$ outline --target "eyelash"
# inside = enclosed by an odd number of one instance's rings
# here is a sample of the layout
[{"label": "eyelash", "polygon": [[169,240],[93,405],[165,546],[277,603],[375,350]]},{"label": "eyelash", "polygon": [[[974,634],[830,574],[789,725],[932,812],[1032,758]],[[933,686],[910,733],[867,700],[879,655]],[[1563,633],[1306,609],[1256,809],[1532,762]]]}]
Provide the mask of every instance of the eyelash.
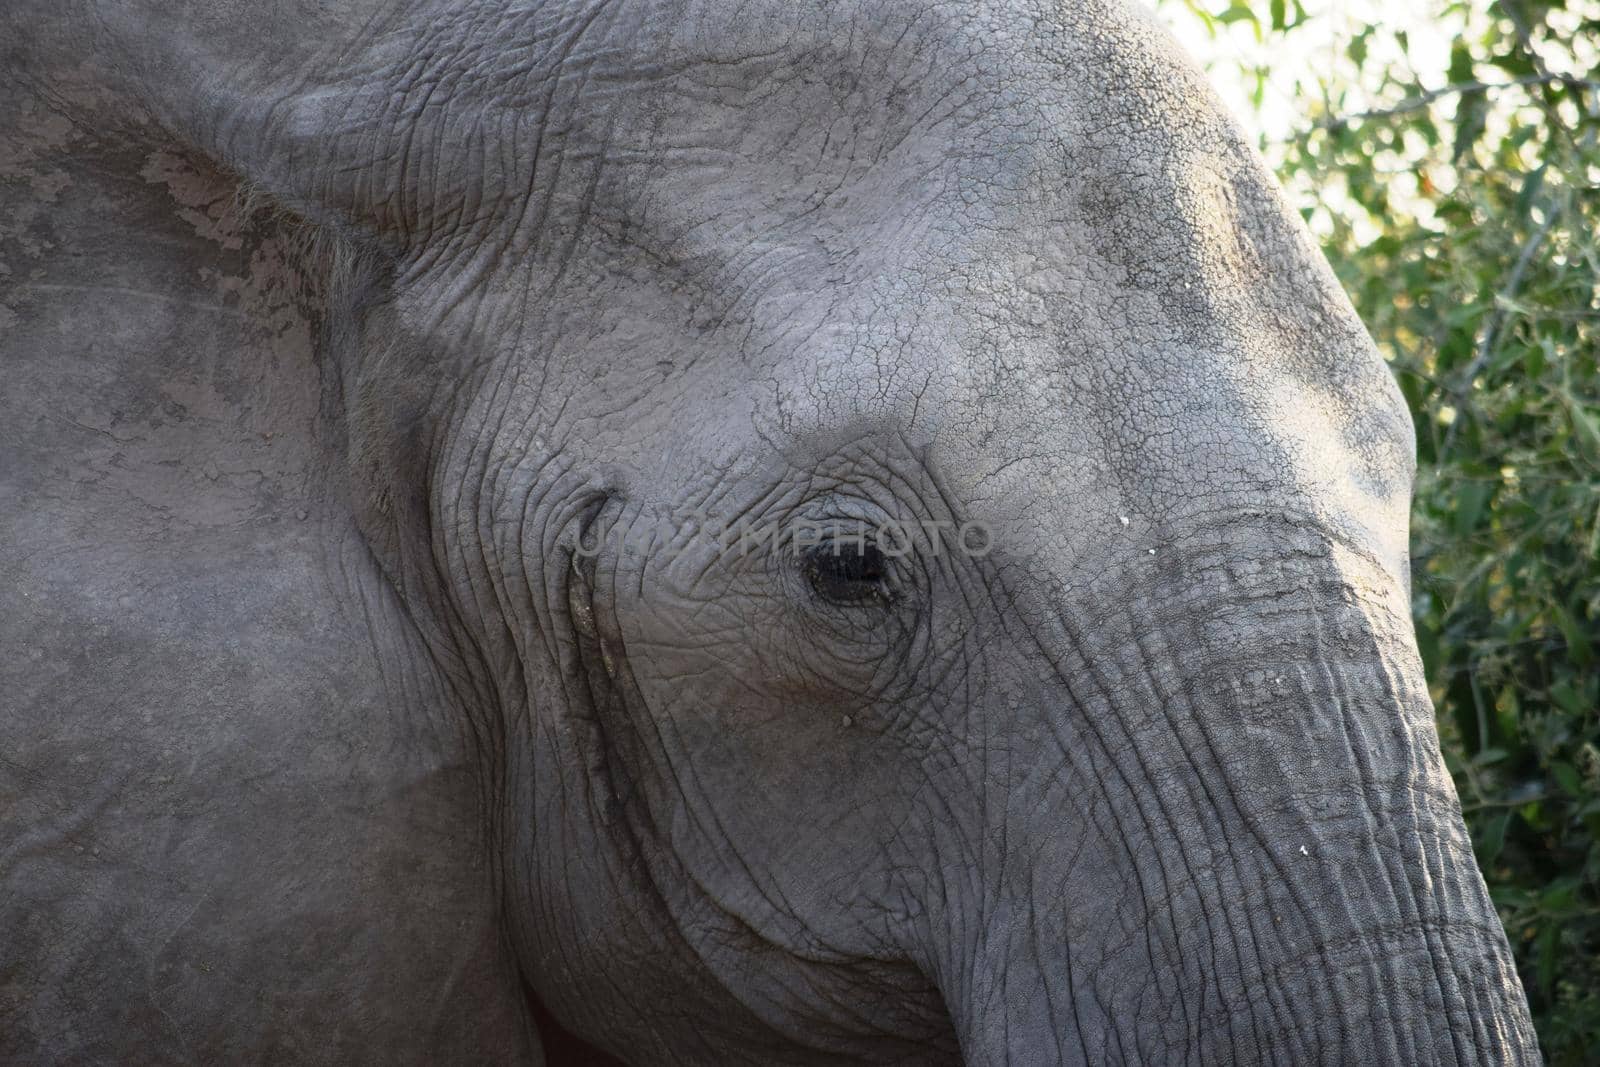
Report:
[{"label": "eyelash", "polygon": [[812,591],[823,600],[839,606],[852,607],[871,601],[887,604],[893,601],[892,562],[875,543],[858,534],[836,537],[809,548],[802,555],[802,569]]}]

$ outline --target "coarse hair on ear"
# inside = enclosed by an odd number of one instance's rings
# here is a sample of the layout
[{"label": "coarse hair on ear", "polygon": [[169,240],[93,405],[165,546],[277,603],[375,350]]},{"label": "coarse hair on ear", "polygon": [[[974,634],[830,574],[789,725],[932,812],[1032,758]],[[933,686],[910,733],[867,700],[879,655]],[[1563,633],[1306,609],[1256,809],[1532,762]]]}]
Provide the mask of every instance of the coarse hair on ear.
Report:
[{"label": "coarse hair on ear", "polygon": [[343,484],[357,522],[381,568],[398,587],[404,590],[421,560],[407,558],[406,545],[425,541],[428,524],[426,496],[430,482],[429,457],[432,441],[428,420],[434,375],[419,343],[398,325],[396,311],[389,302],[392,267],[388,256],[358,233],[342,232],[331,226],[302,221],[300,232],[306,261],[320,273],[317,346],[323,381],[323,424],[332,436],[330,451],[344,457]]},{"label": "coarse hair on ear", "polygon": [[393,269],[391,254],[364,232],[335,220],[318,222],[305,217],[256,181],[240,178],[234,195],[234,212],[264,230],[269,229],[287,245],[286,257],[299,269],[298,309],[314,327],[314,349],[322,384],[318,432],[329,455],[343,458],[342,469],[332,472],[381,569],[397,584],[402,583],[409,566],[402,556],[406,527],[415,532],[426,523],[429,381],[434,380],[425,352],[395,324],[389,302]]}]

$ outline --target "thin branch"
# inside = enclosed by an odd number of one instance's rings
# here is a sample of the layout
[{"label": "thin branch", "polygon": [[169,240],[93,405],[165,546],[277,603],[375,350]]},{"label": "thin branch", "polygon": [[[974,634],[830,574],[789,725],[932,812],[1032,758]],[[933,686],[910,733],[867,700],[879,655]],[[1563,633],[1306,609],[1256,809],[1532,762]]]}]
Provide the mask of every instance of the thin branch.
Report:
[{"label": "thin branch", "polygon": [[[1504,285],[1497,294],[1488,318],[1480,334],[1474,356],[1458,375],[1450,392],[1458,409],[1468,407],[1473,379],[1484,369],[1493,354],[1506,320],[1508,310],[1506,304],[1514,302],[1521,289],[1527,270],[1558,220],[1564,213],[1565,203],[1551,200],[1544,205],[1544,220],[1523,244]],[[1448,427],[1439,455],[1448,454],[1462,420],[1459,418]]]},{"label": "thin branch", "polygon": [[1455,83],[1422,93],[1392,106],[1319,119],[1313,125],[1312,129],[1339,129],[1358,122],[1388,118],[1420,110],[1447,96],[1509,88],[1553,84],[1563,84],[1575,89],[1600,89],[1600,80],[1576,78],[1565,74],[1538,74],[1497,82],[1474,81]]},{"label": "thin branch", "polygon": [[[1505,12],[1512,22],[1519,42],[1534,69],[1537,76],[1552,77],[1552,72],[1534,42],[1531,28],[1516,5],[1507,5]],[[1559,130],[1571,137],[1559,114],[1545,98],[1541,97],[1536,101],[1553,129]]]},{"label": "thin branch", "polygon": [[1514,303],[1520,291],[1525,275],[1535,255],[1544,243],[1550,232],[1564,213],[1565,204],[1553,200],[1543,205],[1544,221],[1525,241],[1519,252],[1504,286],[1497,296],[1490,321],[1480,336],[1477,351],[1462,375],[1462,389],[1470,387],[1471,381],[1486,365],[1492,354],[1509,310],[1506,305]]}]

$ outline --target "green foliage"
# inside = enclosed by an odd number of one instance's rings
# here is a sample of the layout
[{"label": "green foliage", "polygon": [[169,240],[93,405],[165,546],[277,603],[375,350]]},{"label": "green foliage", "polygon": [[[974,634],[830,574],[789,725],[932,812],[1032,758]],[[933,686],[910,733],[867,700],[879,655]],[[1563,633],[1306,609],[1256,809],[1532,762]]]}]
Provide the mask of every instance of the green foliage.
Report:
[{"label": "green foliage", "polygon": [[[1320,31],[1339,46],[1289,88],[1297,131],[1262,145],[1324,247],[1399,380],[1417,425],[1419,464],[1413,531],[1415,621],[1445,748],[1483,869],[1517,955],[1547,1058],[1552,1065],[1600,1064],[1600,594],[1600,136],[1600,0],[1475,0],[1434,5],[1429,15],[1452,43],[1425,57],[1404,32],[1371,25]],[[1261,61],[1235,60],[1261,102],[1262,63],[1320,16],[1274,0],[1236,0],[1209,23],[1247,19],[1267,37]]]}]

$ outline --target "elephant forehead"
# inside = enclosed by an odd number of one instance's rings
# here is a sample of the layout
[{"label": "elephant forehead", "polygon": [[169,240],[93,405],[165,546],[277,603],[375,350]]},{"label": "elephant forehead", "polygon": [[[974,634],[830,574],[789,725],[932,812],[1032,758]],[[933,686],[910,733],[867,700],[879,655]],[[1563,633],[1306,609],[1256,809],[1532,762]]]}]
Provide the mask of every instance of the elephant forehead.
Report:
[{"label": "elephant forehead", "polygon": [[[942,224],[959,229],[1015,226],[1047,191],[1082,187],[1092,200],[1079,217],[1106,217],[1122,183],[1162,185],[1167,164],[1183,153],[1235,154],[1231,131],[1197,74],[1142,11],[1116,3],[1059,5],[1010,0],[945,5],[875,0],[793,5],[772,0],[634,0],[594,5],[512,5],[497,15],[443,18],[394,56],[358,110],[386,128],[372,137],[399,142],[374,165],[406,164],[394,202],[418,215],[406,225],[445,244],[468,235],[502,261],[558,264],[619,236],[695,282],[735,290],[763,267],[762,252],[803,238],[837,258],[865,226],[881,239],[907,227]],[[461,265],[461,256],[428,249],[416,263]]]},{"label": "elephant forehead", "polygon": [[628,238],[709,287],[743,293],[770,280],[773,252],[812,257],[838,278],[931,250],[951,267],[987,236],[1036,229],[1042,221],[1086,227],[1146,241],[1158,231],[1172,252],[1175,168],[1236,162],[1247,154],[1203,83],[1159,29],[1116,4],[1065,8],[1021,2],[948,5],[865,2],[818,5],[747,4],[731,15],[719,4],[689,4],[645,67],[642,83],[594,95],[605,119],[566,131],[563,153],[592,159],[593,173],[575,213],[584,225],[627,229]]}]

